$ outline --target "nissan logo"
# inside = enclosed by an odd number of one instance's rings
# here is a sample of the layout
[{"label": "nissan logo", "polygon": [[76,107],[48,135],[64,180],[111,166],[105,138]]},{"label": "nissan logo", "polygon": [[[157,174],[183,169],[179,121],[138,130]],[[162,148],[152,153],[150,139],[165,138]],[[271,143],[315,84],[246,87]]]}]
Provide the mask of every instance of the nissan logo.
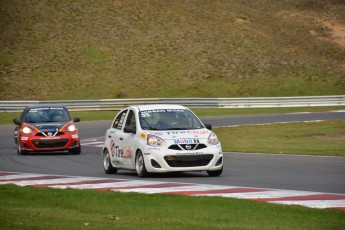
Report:
[{"label": "nissan logo", "polygon": [[185,146],[187,150],[191,150],[192,146],[189,144],[185,145]]}]

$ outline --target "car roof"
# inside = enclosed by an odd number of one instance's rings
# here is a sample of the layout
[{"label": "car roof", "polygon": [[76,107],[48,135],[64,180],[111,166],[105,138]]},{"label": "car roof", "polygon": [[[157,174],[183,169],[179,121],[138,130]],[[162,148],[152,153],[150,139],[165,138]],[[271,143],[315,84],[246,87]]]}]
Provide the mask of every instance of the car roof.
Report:
[{"label": "car roof", "polygon": [[66,107],[62,104],[31,104],[33,105],[28,105],[27,108],[45,108],[47,107],[52,108],[56,108],[61,107],[65,108]]},{"label": "car roof", "polygon": [[133,106],[131,107],[135,107],[137,108],[141,111],[145,110],[149,110],[166,109],[189,109],[186,107],[181,105],[171,104],[153,104],[149,105],[143,105]]}]

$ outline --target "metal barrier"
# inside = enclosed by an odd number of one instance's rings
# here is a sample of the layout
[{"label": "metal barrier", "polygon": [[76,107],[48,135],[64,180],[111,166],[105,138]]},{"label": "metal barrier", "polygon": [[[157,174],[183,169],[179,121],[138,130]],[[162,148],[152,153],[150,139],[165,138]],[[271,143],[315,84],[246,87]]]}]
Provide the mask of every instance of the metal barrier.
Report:
[{"label": "metal barrier", "polygon": [[287,97],[256,97],[234,98],[153,98],[131,99],[111,99],[89,100],[58,100],[36,101],[27,100],[19,101],[0,101],[0,112],[21,112],[27,105],[34,104],[63,104],[71,111],[104,111],[119,110],[128,106],[133,105],[156,104],[180,104],[190,108],[251,108],[296,107],[323,106],[345,106],[345,95],[336,95],[334,96],[309,96]]}]

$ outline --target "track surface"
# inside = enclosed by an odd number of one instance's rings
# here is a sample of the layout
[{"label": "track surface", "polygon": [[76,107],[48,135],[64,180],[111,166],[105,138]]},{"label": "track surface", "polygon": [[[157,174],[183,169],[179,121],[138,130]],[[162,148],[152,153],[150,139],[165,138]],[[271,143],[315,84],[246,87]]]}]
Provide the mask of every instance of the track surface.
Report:
[{"label": "track surface", "polygon": [[[81,155],[57,154],[52,154],[20,156],[16,154],[13,138],[14,125],[8,125],[0,126],[0,171],[42,174],[121,179],[140,181],[179,183],[186,183],[228,186],[245,188],[249,187],[255,188],[301,191],[310,191],[326,194],[332,193],[345,194],[345,158],[337,157],[301,156],[260,154],[226,153],[224,159],[225,168],[221,177],[211,178],[202,172],[175,174],[154,175],[148,178],[138,178],[134,172],[121,170],[115,175],[108,175],[104,173],[101,160],[101,150],[97,144],[101,143],[105,132],[112,121],[98,121],[96,122],[83,122],[79,124],[80,135],[83,143]],[[210,123],[214,126],[229,126],[245,124],[256,124],[280,122],[307,121],[334,119],[345,119],[345,111],[297,114],[263,115],[210,117],[201,117],[205,123]],[[345,203],[335,205],[345,207]]]}]

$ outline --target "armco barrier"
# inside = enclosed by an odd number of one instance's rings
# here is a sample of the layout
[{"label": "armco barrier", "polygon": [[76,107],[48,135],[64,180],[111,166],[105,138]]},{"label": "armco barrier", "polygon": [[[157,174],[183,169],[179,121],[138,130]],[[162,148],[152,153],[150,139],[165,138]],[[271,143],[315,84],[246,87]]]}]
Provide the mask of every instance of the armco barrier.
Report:
[{"label": "armco barrier", "polygon": [[257,97],[235,98],[153,98],[131,99],[111,99],[89,100],[58,100],[36,101],[25,100],[21,101],[0,101],[0,112],[21,112],[25,106],[32,104],[63,104],[71,111],[95,111],[118,110],[131,105],[156,104],[179,104],[184,105],[190,108],[253,108],[286,107],[298,107],[321,106],[345,106],[345,95],[337,95],[335,96],[309,96],[287,97]]}]

